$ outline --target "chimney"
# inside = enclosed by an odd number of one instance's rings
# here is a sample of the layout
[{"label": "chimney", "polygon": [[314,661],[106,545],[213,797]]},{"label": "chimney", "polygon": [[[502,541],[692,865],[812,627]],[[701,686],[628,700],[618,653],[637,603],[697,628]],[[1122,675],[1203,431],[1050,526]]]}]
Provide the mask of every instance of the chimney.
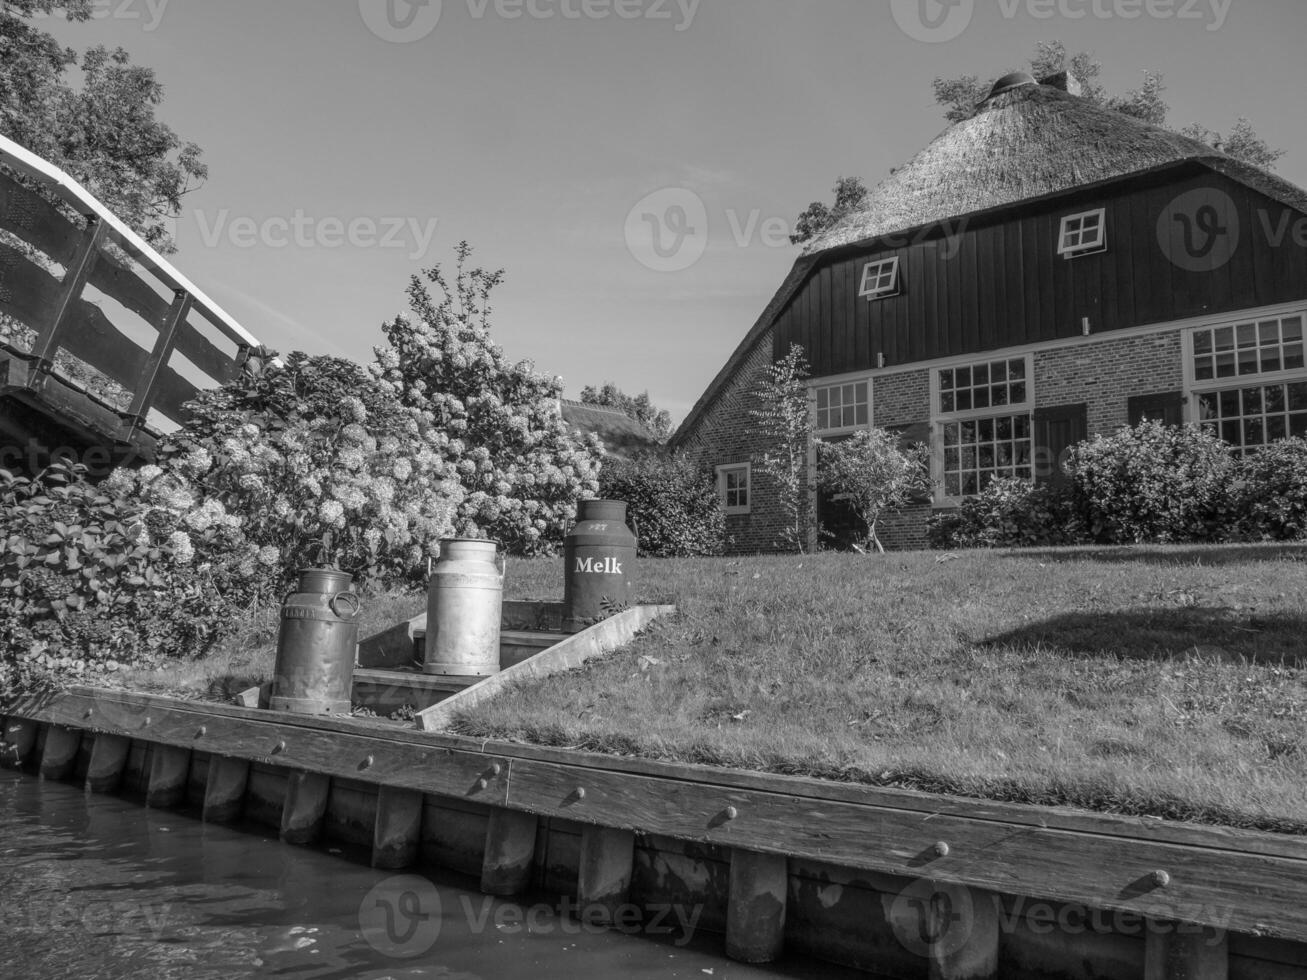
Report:
[{"label": "chimney", "polygon": [[1076,96],[1081,96],[1084,90],[1078,78],[1070,70],[1065,70],[1041,79],[1039,84],[1055,88]]}]

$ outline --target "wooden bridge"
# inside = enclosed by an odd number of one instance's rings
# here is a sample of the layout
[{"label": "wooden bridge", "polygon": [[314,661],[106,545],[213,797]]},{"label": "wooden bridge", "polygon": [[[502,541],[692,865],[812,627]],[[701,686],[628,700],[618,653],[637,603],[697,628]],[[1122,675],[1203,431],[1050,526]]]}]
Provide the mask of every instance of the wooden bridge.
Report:
[{"label": "wooden bridge", "polygon": [[200,391],[233,379],[258,341],[70,176],[12,141],[0,136],[0,468],[30,470],[46,464],[54,454],[72,455],[102,472],[123,459],[151,459],[159,437],[186,419],[184,405]]}]

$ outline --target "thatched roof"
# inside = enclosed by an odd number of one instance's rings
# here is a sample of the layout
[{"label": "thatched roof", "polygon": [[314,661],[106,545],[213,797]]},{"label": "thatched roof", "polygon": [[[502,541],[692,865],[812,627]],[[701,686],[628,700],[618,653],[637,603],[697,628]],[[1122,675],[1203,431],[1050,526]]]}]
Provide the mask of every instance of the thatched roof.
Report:
[{"label": "thatched roof", "polygon": [[562,417],[574,431],[584,434],[593,433],[600,438],[607,453],[614,456],[625,457],[642,450],[655,448],[659,445],[653,434],[640,422],[631,418],[618,408],[588,404],[563,398],[560,405]]},{"label": "thatched roof", "polygon": [[972,218],[1017,204],[1059,195],[1124,178],[1186,164],[1201,164],[1297,210],[1307,214],[1307,192],[1272,174],[1232,158],[1206,144],[1119,113],[1057,88],[1030,82],[989,97],[972,117],[953,125],[869,193],[864,207],[810,242],[749,333],[671,438],[675,444],[693,429],[700,417],[812,271],[831,250],[860,246],[872,248],[878,239],[908,234],[940,223]]}]

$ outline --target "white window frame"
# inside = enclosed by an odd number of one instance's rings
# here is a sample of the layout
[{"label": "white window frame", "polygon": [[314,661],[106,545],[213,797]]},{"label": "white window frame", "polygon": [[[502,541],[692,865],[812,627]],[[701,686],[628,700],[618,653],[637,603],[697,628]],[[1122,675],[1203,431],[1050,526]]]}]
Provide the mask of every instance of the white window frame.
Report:
[{"label": "white window frame", "polygon": [[[898,295],[900,291],[899,258],[895,256],[887,258],[869,261],[864,265],[859,290],[859,297],[871,300]],[[887,275],[889,280],[883,285],[869,286],[868,281],[879,282]]]},{"label": "white window frame", "polygon": [[[1034,354],[1031,350],[1007,355],[993,353],[988,356],[973,356],[932,363],[930,367],[931,430],[932,459],[931,475],[935,485],[935,503],[941,506],[958,506],[967,495],[948,495],[944,469],[945,453],[945,426],[949,424],[1009,416],[1028,416],[1031,429],[1032,482],[1035,450],[1034,417],[1036,398],[1034,379]],[[940,375],[941,371],[968,368],[1018,360],[1024,361],[1025,400],[1021,403],[942,412]]]},{"label": "white window frame", "polygon": [[[746,461],[741,463],[732,463],[717,465],[716,471],[718,494],[724,513],[728,515],[751,514],[752,494],[752,483],[751,462]],[[735,472],[744,472],[744,489],[746,497],[746,503],[742,505],[728,505],[727,474]]]},{"label": "white window frame", "polygon": [[[1059,228],[1057,253],[1067,259],[1083,255],[1098,253],[1106,250],[1106,221],[1105,208],[1099,208],[1063,216]],[[1097,233],[1093,239],[1085,239],[1085,222],[1091,218],[1097,218]],[[1068,244],[1067,240],[1069,235],[1076,235],[1076,244]]]},{"label": "white window frame", "polygon": [[[817,438],[849,434],[872,427],[874,423],[873,409],[874,403],[872,377],[866,374],[835,378],[820,379],[809,385],[809,397],[811,406],[813,431]],[[841,389],[846,386],[866,384],[866,423],[856,423],[856,411],[857,401],[853,401],[855,420],[854,424],[849,426],[833,426],[821,427],[819,423],[818,410],[819,392],[823,390]]]},{"label": "white window frame", "polygon": [[[1245,315],[1217,322],[1210,322],[1184,330],[1183,337],[1185,400],[1187,420],[1197,424],[1206,422],[1201,416],[1201,398],[1206,395],[1218,395],[1230,391],[1307,382],[1307,362],[1301,367],[1262,371],[1259,355],[1257,372],[1238,374],[1238,355],[1240,350],[1262,351],[1263,346],[1260,342],[1260,324],[1273,320],[1277,322],[1278,346],[1283,366],[1283,320],[1299,319],[1304,343],[1307,348],[1307,308],[1270,311],[1251,311]],[[1196,342],[1199,334],[1211,333],[1213,337],[1212,351],[1215,356],[1215,332],[1225,328],[1233,329],[1236,375],[1198,379],[1196,370],[1198,354]],[[1258,342],[1256,346],[1240,348],[1238,335],[1240,326],[1252,324],[1258,330]],[[1287,407],[1287,388],[1285,411],[1272,413],[1286,416],[1286,435],[1290,434],[1292,422]],[[1232,448],[1241,453],[1249,452],[1242,441]],[[1253,417],[1244,415],[1241,408],[1238,419]],[[1261,418],[1268,417],[1263,409]],[[1217,435],[1222,436],[1218,426]],[[1259,445],[1270,445],[1265,441]]]}]

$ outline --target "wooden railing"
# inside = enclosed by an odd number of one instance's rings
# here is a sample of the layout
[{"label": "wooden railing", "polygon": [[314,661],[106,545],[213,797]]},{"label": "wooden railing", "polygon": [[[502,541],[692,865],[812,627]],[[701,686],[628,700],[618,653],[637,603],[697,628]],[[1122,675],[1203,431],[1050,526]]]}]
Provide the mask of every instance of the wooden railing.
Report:
[{"label": "wooden railing", "polygon": [[0,237],[0,314],[28,329],[30,345],[0,338],[0,399],[62,431],[82,434],[84,438],[150,450],[161,431],[186,420],[184,405],[201,390],[230,381],[259,341],[66,173],[0,135],[0,229],[9,234]]}]

